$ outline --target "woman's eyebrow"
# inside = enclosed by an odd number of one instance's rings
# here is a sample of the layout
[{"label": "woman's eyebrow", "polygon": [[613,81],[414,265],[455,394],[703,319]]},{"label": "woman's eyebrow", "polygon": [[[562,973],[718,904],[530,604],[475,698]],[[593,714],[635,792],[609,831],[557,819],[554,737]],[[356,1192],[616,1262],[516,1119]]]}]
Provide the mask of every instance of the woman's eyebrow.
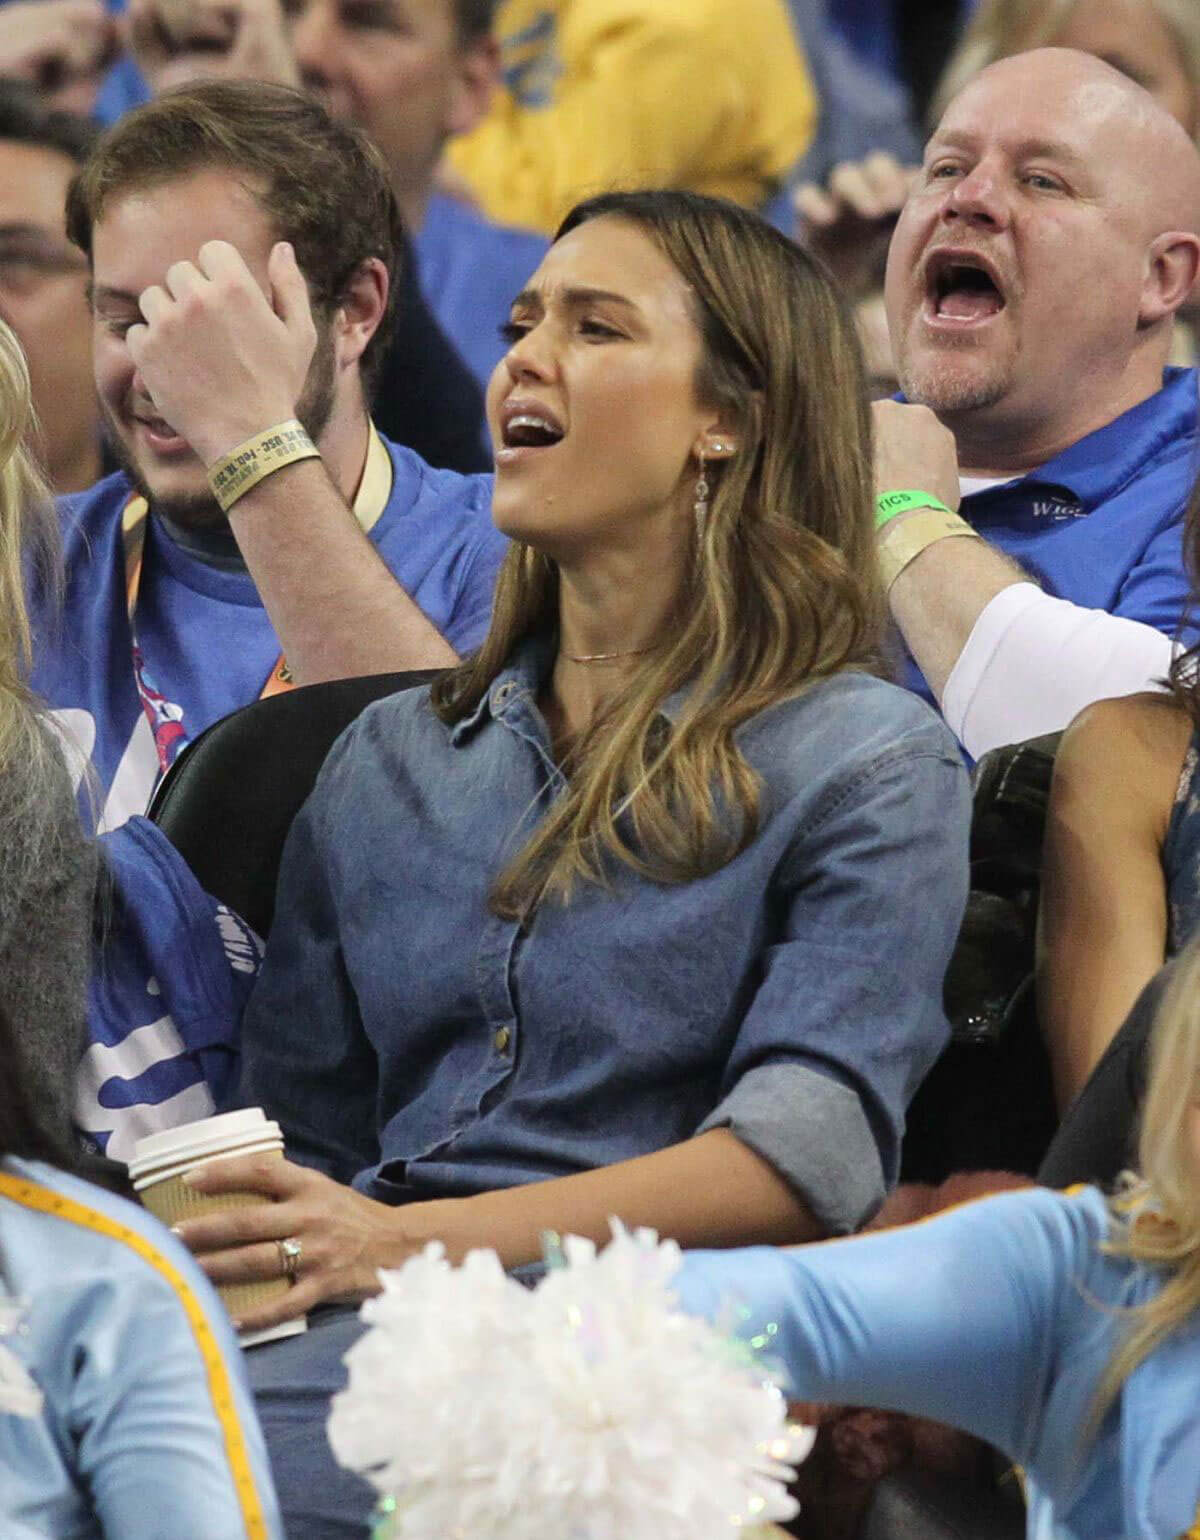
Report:
[{"label": "woman's eyebrow", "polygon": [[[573,286],[558,292],[558,296],[566,305],[576,307],[597,302],[616,303],[632,311],[638,308],[634,302],[626,296],[616,292],[588,286]],[[545,297],[542,291],[535,289],[526,289],[516,296],[512,303],[512,308],[539,311],[545,307]]]}]

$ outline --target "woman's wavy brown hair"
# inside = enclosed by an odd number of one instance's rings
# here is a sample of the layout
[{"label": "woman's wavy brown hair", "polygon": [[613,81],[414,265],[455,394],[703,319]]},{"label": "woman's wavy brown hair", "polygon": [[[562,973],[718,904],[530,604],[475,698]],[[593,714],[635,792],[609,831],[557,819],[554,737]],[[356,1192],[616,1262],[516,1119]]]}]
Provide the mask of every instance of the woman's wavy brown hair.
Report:
[{"label": "woman's wavy brown hair", "polygon": [[[703,349],[695,388],[701,403],[722,409],[739,447],[732,459],[708,466],[713,498],[672,618],[658,645],[572,751],[569,787],[499,877],[492,892],[492,908],[503,917],[527,916],[548,896],[567,900],[577,879],[602,883],[612,857],[655,882],[683,883],[717,870],[754,838],[760,819],[760,784],[735,742],[736,729],[750,717],[842,669],[879,671],[884,607],[874,548],[870,414],[859,345],[850,312],[818,263],[758,217],[730,203],[679,190],[603,194],[580,204],[565,218],[555,240],[599,217],[632,222],[660,247],[689,286]],[[500,571],[490,632],[478,653],[435,683],[433,709],[449,725],[473,711],[522,639],[557,629],[558,574],[555,562],[528,545],[514,541]],[[665,700],[687,686],[687,700],[669,732],[660,711]]]}]

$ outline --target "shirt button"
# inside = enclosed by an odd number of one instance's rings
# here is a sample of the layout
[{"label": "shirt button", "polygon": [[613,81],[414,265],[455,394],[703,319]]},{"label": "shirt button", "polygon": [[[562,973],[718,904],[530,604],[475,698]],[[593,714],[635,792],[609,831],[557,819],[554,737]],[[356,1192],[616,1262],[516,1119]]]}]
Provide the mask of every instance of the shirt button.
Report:
[{"label": "shirt button", "polygon": [[499,686],[495,693],[495,702],[497,706],[502,706],[510,699],[516,688],[515,682],[509,681]]},{"label": "shirt button", "polygon": [[494,1045],[497,1052],[501,1054],[506,1054],[508,1050],[511,1039],[511,1034],[508,1027],[502,1027],[496,1031],[494,1038]]}]

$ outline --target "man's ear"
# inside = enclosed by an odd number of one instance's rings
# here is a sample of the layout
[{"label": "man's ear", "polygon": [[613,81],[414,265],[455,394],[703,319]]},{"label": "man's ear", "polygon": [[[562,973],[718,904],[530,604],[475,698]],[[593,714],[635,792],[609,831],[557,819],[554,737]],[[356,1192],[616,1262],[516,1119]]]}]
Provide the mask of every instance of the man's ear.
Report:
[{"label": "man's ear", "polygon": [[1152,242],[1148,252],[1146,271],[1138,317],[1139,325],[1145,328],[1174,314],[1187,300],[1200,278],[1200,237],[1189,232],[1174,231],[1161,234]]},{"label": "man's ear", "polygon": [[357,364],[371,339],[380,326],[386,310],[389,287],[389,278],[386,266],[378,257],[364,259],[350,281],[335,313],[334,326],[335,352],[338,366],[347,367]]},{"label": "man's ear", "polygon": [[449,136],[466,134],[478,124],[487,113],[494,92],[500,81],[500,52],[497,40],[489,34],[474,40],[460,49],[457,56],[445,130]]}]

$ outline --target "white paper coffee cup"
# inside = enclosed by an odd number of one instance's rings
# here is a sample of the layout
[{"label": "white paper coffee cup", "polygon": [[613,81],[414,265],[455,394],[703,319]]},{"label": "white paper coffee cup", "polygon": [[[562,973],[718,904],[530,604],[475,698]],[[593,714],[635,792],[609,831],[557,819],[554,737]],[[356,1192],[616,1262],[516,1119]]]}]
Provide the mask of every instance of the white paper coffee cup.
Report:
[{"label": "white paper coffee cup", "polygon": [[[211,1162],[243,1155],[264,1155],[282,1159],[283,1139],[278,1123],[268,1119],[260,1107],[215,1116],[149,1135],[137,1141],[128,1169],[133,1188],[145,1207],[168,1227],[189,1219],[263,1204],[263,1195],[249,1191],[207,1195],[196,1191],[181,1181],[185,1173]],[[277,1301],[289,1292],[290,1282],[282,1276],[261,1282],[218,1286],[218,1291],[232,1318],[240,1319],[249,1308]],[[241,1334],[242,1346],[250,1346],[305,1331],[307,1318],[302,1315],[276,1326]]]}]

